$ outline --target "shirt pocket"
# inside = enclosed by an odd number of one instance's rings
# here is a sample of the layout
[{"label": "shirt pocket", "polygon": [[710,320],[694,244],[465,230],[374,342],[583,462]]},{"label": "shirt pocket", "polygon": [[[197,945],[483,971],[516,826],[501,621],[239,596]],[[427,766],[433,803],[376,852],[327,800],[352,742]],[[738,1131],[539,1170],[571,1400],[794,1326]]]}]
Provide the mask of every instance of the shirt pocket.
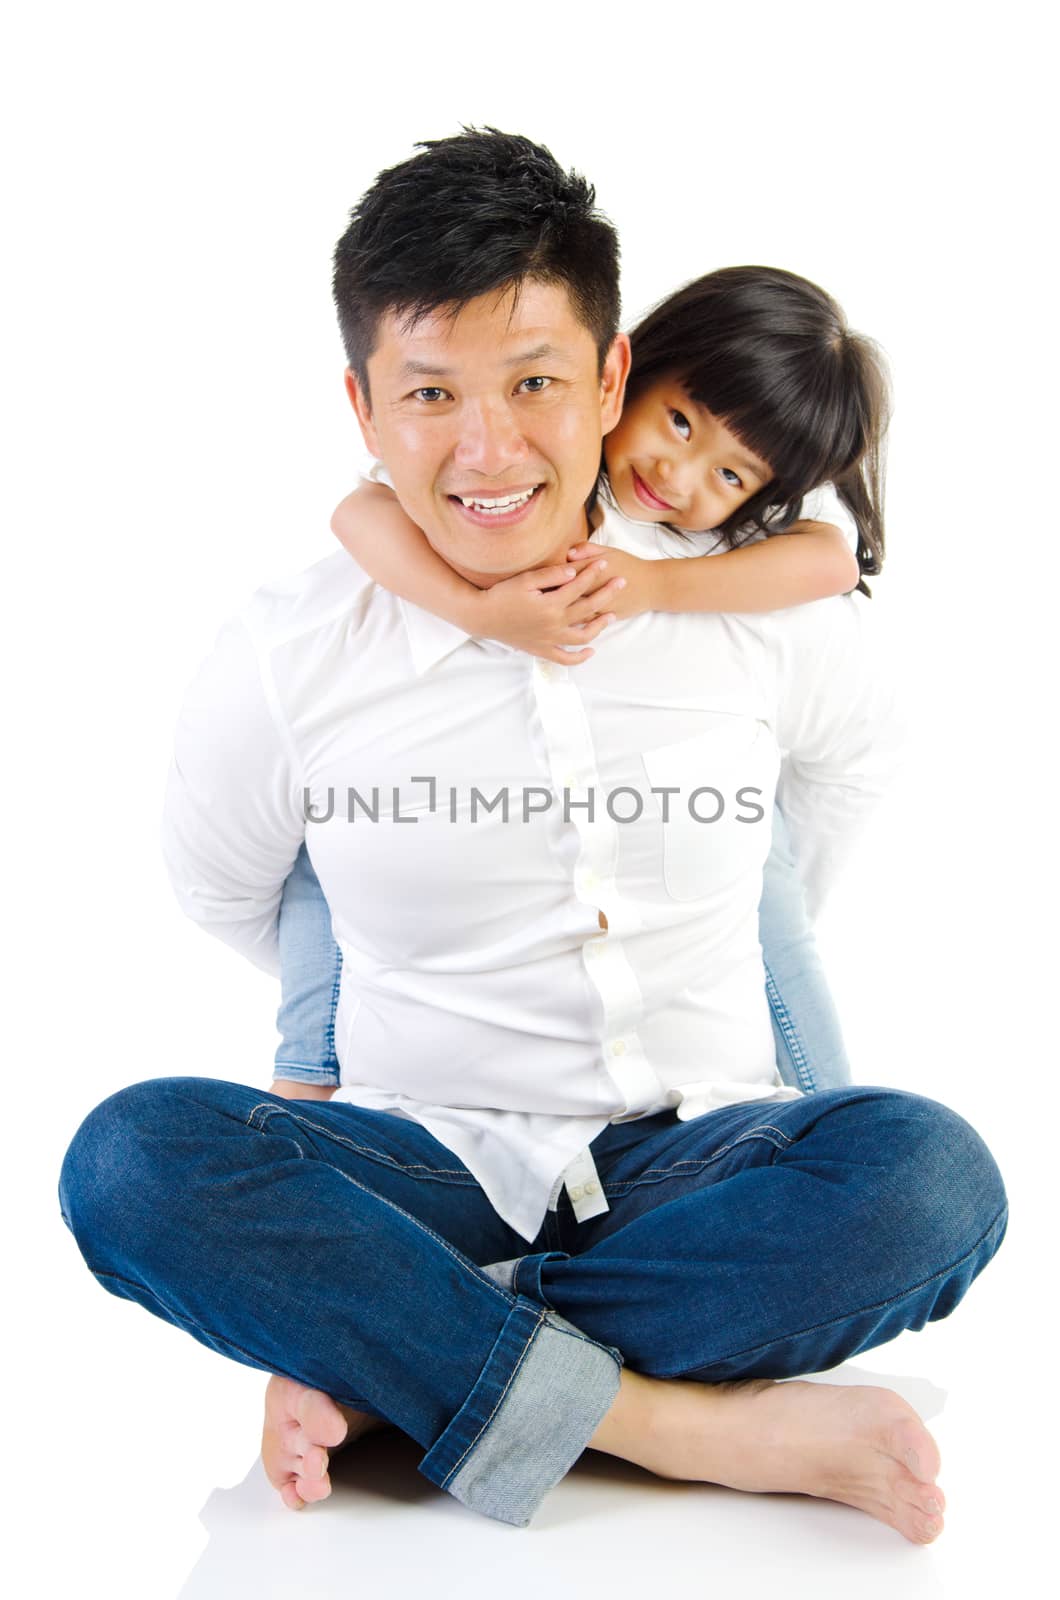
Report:
[{"label": "shirt pocket", "polygon": [[644,751],[642,757],[651,789],[655,792],[650,797],[661,826],[663,877],[668,896],[677,901],[694,901],[729,890],[750,870],[759,869],[768,855],[773,801],[779,767],[779,751],[766,725],[752,716],[716,713],[692,736]]}]

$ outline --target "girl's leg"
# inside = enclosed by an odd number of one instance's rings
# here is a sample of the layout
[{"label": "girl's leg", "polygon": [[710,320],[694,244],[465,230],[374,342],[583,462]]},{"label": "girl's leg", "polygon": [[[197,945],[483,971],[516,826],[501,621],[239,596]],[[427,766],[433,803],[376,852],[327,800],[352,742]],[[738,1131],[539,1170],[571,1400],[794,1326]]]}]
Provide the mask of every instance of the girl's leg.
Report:
[{"label": "girl's leg", "polygon": [[759,911],[760,933],[775,1042],[778,1072],[786,1085],[808,1092],[839,1087],[851,1083],[851,1074],[837,1014],[817,950],[813,928],[806,911],[803,891],[782,812],[774,805],[772,848],[764,869],[762,898]]},{"label": "girl's leg", "polygon": [[342,955],[333,936],[330,910],[303,843],[283,890],[279,916],[278,934],[281,964],[281,1001],[276,1020],[281,1039],[275,1058],[275,1078],[315,1084],[336,1085],[341,1081],[334,1045],[334,1028],[341,972]]}]

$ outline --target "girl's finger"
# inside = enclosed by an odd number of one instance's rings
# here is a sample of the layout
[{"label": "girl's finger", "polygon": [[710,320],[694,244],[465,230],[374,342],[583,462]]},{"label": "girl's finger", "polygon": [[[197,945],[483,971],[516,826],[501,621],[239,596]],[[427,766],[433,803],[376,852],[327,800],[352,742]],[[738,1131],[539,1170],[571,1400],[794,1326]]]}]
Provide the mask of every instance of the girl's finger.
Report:
[{"label": "girl's finger", "polygon": [[594,620],[579,624],[576,630],[572,627],[570,642],[577,642],[581,643],[595,638],[606,627],[615,621],[617,617],[612,613],[605,613]]},{"label": "girl's finger", "polygon": [[599,559],[582,569],[580,573],[568,583],[564,585],[563,599],[566,604],[602,585],[607,562]]},{"label": "girl's finger", "polygon": [[594,654],[592,648],[579,651],[571,651],[557,646],[550,651],[546,658],[563,665],[568,666],[586,660]]},{"label": "girl's finger", "polygon": [[[576,667],[580,661],[587,661],[592,654],[592,650],[564,650],[561,645],[541,645],[540,650],[533,650],[532,654],[542,661],[556,661],[559,667]],[[572,639],[572,643],[581,643],[580,637],[576,642]]]},{"label": "girl's finger", "polygon": [[572,623],[588,619],[605,611],[609,603],[613,604],[621,591],[625,586],[625,578],[614,578],[588,594],[574,599],[566,608],[567,620]]},{"label": "girl's finger", "polygon": [[578,574],[574,567],[557,565],[538,569],[526,575],[529,580],[529,587],[535,590],[542,590],[556,587],[567,583]]}]

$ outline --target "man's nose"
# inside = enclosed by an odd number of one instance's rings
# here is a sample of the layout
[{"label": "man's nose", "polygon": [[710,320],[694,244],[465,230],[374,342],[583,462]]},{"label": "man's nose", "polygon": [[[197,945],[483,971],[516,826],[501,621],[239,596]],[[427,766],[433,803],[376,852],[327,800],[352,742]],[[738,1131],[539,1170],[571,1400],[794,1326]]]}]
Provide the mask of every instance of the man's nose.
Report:
[{"label": "man's nose", "polygon": [[502,402],[477,401],[466,405],[461,411],[458,441],[454,453],[454,460],[459,467],[476,471],[488,476],[496,476],[528,457],[529,451],[525,438],[509,406]]}]

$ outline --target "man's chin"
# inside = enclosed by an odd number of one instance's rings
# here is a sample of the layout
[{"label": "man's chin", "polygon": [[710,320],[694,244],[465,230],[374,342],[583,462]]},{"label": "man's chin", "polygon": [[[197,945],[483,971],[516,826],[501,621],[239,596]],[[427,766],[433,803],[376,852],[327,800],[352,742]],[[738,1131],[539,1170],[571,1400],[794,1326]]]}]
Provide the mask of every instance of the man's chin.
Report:
[{"label": "man's chin", "polygon": [[[514,521],[498,518],[495,524],[467,515],[447,498],[433,533],[426,535],[434,550],[459,576],[481,588],[488,588],[507,579],[544,566],[565,563],[570,546],[587,536],[587,526],[578,534],[579,517],[584,525],[584,511],[579,505],[564,519],[555,498],[555,491],[543,486],[524,515]],[[566,519],[574,531],[567,533],[560,526]]]},{"label": "man's chin", "polygon": [[521,574],[549,564],[548,557],[528,555],[525,559],[519,559],[515,552],[510,552],[505,559],[483,563],[481,554],[476,557],[481,564],[474,566],[469,564],[472,559],[471,553],[465,553],[465,561],[461,562],[454,557],[444,557],[458,575],[479,588],[486,589]]},{"label": "man's chin", "polygon": [[551,564],[564,562],[572,539],[557,539],[553,532],[538,530],[513,531],[505,536],[499,531],[482,539],[451,539],[444,545],[435,544],[436,552],[461,576],[483,589],[522,573]]}]

